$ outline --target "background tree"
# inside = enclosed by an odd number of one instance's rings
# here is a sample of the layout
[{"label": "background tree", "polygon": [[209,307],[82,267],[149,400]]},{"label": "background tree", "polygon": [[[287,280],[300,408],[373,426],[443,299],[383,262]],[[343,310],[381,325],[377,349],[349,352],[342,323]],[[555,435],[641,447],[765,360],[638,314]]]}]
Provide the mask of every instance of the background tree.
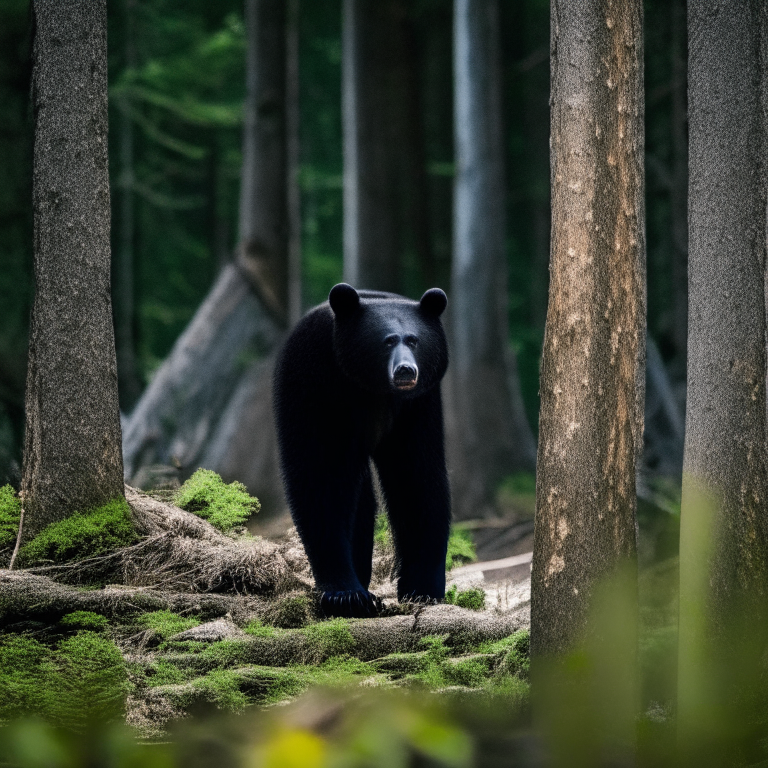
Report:
[{"label": "background tree", "polygon": [[[689,4],[690,220],[689,287],[688,388],[680,547],[680,606],[679,731],[681,738],[699,746],[703,758],[714,759],[709,749],[721,723],[738,720],[729,716],[754,693],[753,684],[765,688],[759,669],[768,633],[768,449],[766,442],[766,195],[765,177],[768,170],[768,123],[766,119],[768,10],[764,3],[747,0],[730,4],[706,0]],[[727,681],[711,672],[713,661],[725,662]],[[757,641],[751,647],[735,641],[750,635]],[[750,728],[750,717],[739,722],[739,729]]]},{"label": "background tree", "polygon": [[201,465],[244,482],[265,501],[278,503],[282,496],[276,458],[271,413],[271,357],[288,317],[288,184],[286,98],[286,15],[283,3],[272,0],[249,0],[246,9],[248,44],[246,114],[243,135],[243,167],[239,230],[241,235],[237,264],[226,267],[138,404],[126,428],[125,449],[126,475],[143,485],[152,479],[137,474],[140,468],[153,464],[176,465],[184,478]]},{"label": "background tree", "polygon": [[636,471],[642,446],[645,339],[645,269],[644,265],[642,4],[637,0],[624,0],[607,5],[596,0],[578,4],[554,0],[551,5],[551,91],[552,233],[549,304],[540,382],[541,400],[537,470],[536,526],[532,572],[532,652],[538,657],[569,651],[585,633],[592,591],[599,580],[635,558]]},{"label": "background tree", "polygon": [[499,48],[499,22],[497,0],[457,0],[454,6],[454,33],[456,173],[454,199],[454,241],[451,295],[453,436],[458,448],[452,463],[455,513],[460,518],[485,516],[494,509],[494,494],[499,483],[510,472],[534,469],[535,443],[523,409],[514,354],[508,343],[507,274],[505,247],[504,163]]},{"label": "background tree", "polygon": [[33,190],[36,293],[32,313],[26,399],[26,437],[22,485],[26,510],[25,536],[30,537],[47,525],[76,511],[86,511],[124,494],[115,350],[110,299],[110,206],[107,145],[106,1],[77,0],[64,4],[49,0],[34,1],[34,31],[33,103],[35,118]]},{"label": "background tree", "polygon": [[247,0],[246,5],[246,27],[249,43],[247,51],[243,167],[240,197],[240,238],[239,263],[246,271],[263,304],[283,326],[287,323],[289,267],[288,252],[288,185],[286,98],[286,3],[282,0]]},{"label": "background tree", "polygon": [[[122,411],[129,413],[139,397],[142,388],[137,369],[135,337],[135,299],[134,295],[135,277],[135,235],[136,223],[134,199],[135,174],[134,165],[134,124],[130,111],[129,95],[125,94],[119,99],[117,143],[120,171],[117,185],[120,214],[116,217],[119,230],[112,261],[112,299],[113,303],[120,406]],[[133,27],[135,0],[123,0],[122,6],[124,25],[124,53],[126,68],[130,71],[136,67],[136,57]]]},{"label": "background tree", "polygon": [[407,289],[404,273],[405,254],[411,244],[424,275],[435,276],[428,221],[428,192],[424,154],[424,141],[420,107],[420,78],[413,21],[408,3],[398,0],[371,3],[364,0],[344,0],[342,45],[344,174],[344,279],[355,286],[402,293]]}]

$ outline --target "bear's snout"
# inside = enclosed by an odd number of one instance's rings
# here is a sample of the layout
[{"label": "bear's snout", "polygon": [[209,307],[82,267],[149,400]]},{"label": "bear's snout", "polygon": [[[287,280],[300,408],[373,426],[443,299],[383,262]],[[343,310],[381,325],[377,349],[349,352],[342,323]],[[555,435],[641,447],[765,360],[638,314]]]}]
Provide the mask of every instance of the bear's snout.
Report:
[{"label": "bear's snout", "polygon": [[408,363],[400,363],[395,369],[393,373],[392,380],[395,387],[399,390],[407,391],[412,389],[417,385],[418,377],[418,370],[416,366]]}]

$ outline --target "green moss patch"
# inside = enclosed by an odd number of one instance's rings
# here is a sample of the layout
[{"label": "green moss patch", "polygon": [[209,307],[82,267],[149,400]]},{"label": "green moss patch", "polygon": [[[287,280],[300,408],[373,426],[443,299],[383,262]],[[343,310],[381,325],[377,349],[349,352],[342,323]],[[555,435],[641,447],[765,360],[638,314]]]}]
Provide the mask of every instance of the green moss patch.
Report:
[{"label": "green moss patch", "polygon": [[221,477],[213,471],[200,468],[181,487],[174,496],[174,504],[205,519],[218,529],[226,532],[243,525],[252,514],[256,514],[260,508],[260,502],[255,497],[251,497],[242,483],[236,482],[225,484]]},{"label": "green moss patch", "polygon": [[14,547],[17,536],[21,509],[20,501],[11,485],[0,486],[0,550]]},{"label": "green moss patch", "polygon": [[473,588],[465,590],[458,590],[457,585],[452,585],[446,593],[445,598],[446,603],[457,605],[457,606],[473,610],[483,610],[485,607],[485,591],[479,588]]},{"label": "green moss patch", "polygon": [[115,719],[121,715],[128,688],[126,668],[119,650],[112,641],[95,632],[81,631],[51,647],[31,638],[20,636],[13,636],[0,641],[0,721],[27,715],[37,715],[50,722],[71,728],[78,728],[92,722]]},{"label": "green moss patch", "polygon": [[159,636],[165,639],[191,628],[198,626],[200,622],[198,619],[190,617],[184,617],[166,610],[162,610],[149,613],[143,614],[137,619],[137,624],[143,627],[154,630]]},{"label": "green moss patch", "polygon": [[103,631],[109,626],[109,622],[106,617],[96,613],[88,611],[75,611],[64,616],[59,623],[63,626],[69,629],[88,630],[96,632]]},{"label": "green moss patch", "polygon": [[133,543],[139,538],[132,523],[129,506],[124,498],[118,498],[87,513],[76,513],[65,519],[49,525],[21,549],[20,555],[25,563],[44,561],[62,562],[81,559],[105,553]]},{"label": "green moss patch", "polygon": [[309,656],[313,659],[326,659],[332,657],[349,655],[355,650],[356,642],[350,631],[348,621],[344,619],[334,619],[316,623],[301,630],[308,641],[309,647]]}]

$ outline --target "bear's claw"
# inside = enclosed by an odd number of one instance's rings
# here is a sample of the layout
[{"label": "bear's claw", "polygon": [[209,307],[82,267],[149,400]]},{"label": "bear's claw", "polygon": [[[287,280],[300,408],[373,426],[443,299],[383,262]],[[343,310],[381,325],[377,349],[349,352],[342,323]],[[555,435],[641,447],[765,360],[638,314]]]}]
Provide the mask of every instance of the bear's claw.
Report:
[{"label": "bear's claw", "polygon": [[377,616],[381,611],[383,607],[381,599],[366,590],[347,590],[343,591],[325,592],[321,595],[320,607],[326,617],[354,618],[371,618]]}]

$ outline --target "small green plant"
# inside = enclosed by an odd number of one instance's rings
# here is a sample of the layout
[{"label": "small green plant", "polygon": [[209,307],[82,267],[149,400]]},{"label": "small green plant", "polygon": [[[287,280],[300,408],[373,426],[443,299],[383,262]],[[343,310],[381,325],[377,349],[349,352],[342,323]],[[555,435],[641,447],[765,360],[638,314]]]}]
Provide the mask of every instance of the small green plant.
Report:
[{"label": "small green plant", "polygon": [[77,512],[67,518],[49,525],[22,548],[20,554],[24,562],[49,561],[58,562],[89,557],[105,553],[134,543],[138,537],[132,522],[129,508],[125,498],[117,498],[89,512],[81,513]]},{"label": "small green plant", "polygon": [[450,534],[446,557],[446,570],[450,570],[455,567],[468,562],[473,562],[477,560],[475,546],[471,538],[471,534],[467,530],[453,528]]},{"label": "small green plant", "polygon": [[162,610],[141,615],[137,621],[138,625],[154,630],[161,638],[166,639],[181,632],[199,625],[199,620],[191,617],[184,617],[166,610]]},{"label": "small green plant", "polygon": [[485,591],[479,588],[472,588],[465,590],[459,590],[455,584],[446,591],[445,602],[451,604],[461,607],[473,610],[483,610],[485,607]]},{"label": "small green plant", "polygon": [[13,547],[17,537],[21,508],[20,501],[11,485],[0,486],[0,550]]},{"label": "small green plant", "polygon": [[260,502],[255,497],[251,497],[242,483],[234,482],[227,485],[216,472],[200,468],[179,488],[174,497],[174,504],[205,519],[218,529],[226,532],[243,525],[252,514],[256,514],[260,508]]},{"label": "small green plant", "polygon": [[97,632],[105,630],[109,626],[109,622],[106,617],[96,613],[88,611],[75,611],[64,616],[59,623],[63,626],[69,629],[89,630]]}]

